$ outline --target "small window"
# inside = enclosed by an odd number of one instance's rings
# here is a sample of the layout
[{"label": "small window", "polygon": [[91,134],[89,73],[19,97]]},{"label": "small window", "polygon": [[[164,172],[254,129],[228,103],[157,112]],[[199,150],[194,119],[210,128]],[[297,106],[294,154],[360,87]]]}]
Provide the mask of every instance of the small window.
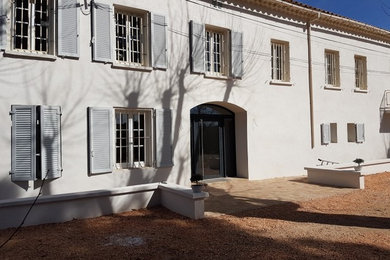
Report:
[{"label": "small window", "polygon": [[365,140],[365,129],[364,124],[362,124],[348,123],[347,126],[348,142],[350,142],[363,143]]},{"label": "small window", "polygon": [[152,110],[141,110],[119,109],[115,109],[115,146],[116,164],[118,168],[134,168],[151,167],[152,166],[152,130],[151,132],[152,124]]},{"label": "small window", "polygon": [[367,90],[367,72],[366,57],[360,56],[355,56],[355,88],[361,90]]},{"label": "small window", "polygon": [[53,37],[53,20],[51,12],[53,10],[53,6],[54,1],[44,0],[37,0],[33,1],[25,0],[17,0],[13,2],[13,11],[12,15],[13,19],[12,24],[12,49],[35,52],[45,54],[52,54],[54,49],[51,45]]},{"label": "small window", "polygon": [[216,29],[212,28],[206,26],[205,33],[205,70],[207,73],[219,75],[227,75],[229,70],[228,69],[228,62],[229,58],[227,50],[228,50],[227,46],[228,32],[227,30]]},{"label": "small window", "polygon": [[272,79],[275,80],[287,82],[290,81],[289,62],[289,43],[287,42],[275,41],[271,41],[271,69]]},{"label": "small window", "polygon": [[326,124],[321,124],[321,143],[324,145],[326,145],[330,143],[337,143],[338,140],[337,135],[337,123],[324,123]]},{"label": "small window", "polygon": [[325,50],[325,84],[330,85],[334,87],[338,87],[340,86],[340,82],[339,77],[340,79],[339,58],[339,52],[335,51],[327,50]]},{"label": "small window", "polygon": [[148,30],[149,26],[148,21],[148,13],[140,11],[130,11],[126,9],[115,8],[115,15],[115,60],[119,63],[129,64],[137,66],[149,66],[148,39]]}]

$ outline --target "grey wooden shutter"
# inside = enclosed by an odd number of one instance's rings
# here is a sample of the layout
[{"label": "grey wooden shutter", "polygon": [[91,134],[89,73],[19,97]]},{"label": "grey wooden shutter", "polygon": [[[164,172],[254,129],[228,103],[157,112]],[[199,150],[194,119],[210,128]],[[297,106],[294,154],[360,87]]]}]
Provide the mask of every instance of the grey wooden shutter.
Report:
[{"label": "grey wooden shutter", "polygon": [[111,16],[112,14],[110,6],[106,4],[96,3],[98,2],[92,2],[92,13],[93,41],[92,39],[93,47],[93,60],[103,62],[111,62],[112,58],[111,33]]},{"label": "grey wooden shutter", "polygon": [[78,11],[79,4],[79,0],[58,0],[58,55],[61,56],[72,57],[79,58],[79,9]]},{"label": "grey wooden shutter", "polygon": [[12,123],[11,136],[11,181],[23,181],[36,180],[36,111],[36,106],[31,106],[13,105],[11,108]]},{"label": "grey wooden shutter", "polygon": [[7,33],[6,29],[7,25],[7,6],[8,1],[6,0],[0,0],[0,50],[5,50],[7,46]]},{"label": "grey wooden shutter", "polygon": [[156,162],[156,167],[173,167],[172,154],[172,125],[171,110],[155,110],[155,122],[156,130],[155,128],[156,144],[155,154]]},{"label": "grey wooden shutter", "polygon": [[321,124],[321,130],[322,144],[325,145],[329,144],[330,142],[330,124],[326,123],[327,124]]},{"label": "grey wooden shutter", "polygon": [[151,41],[152,49],[152,66],[155,68],[167,69],[167,56],[166,51],[167,53],[166,40],[166,26],[165,17],[161,15],[153,14],[152,17],[152,25],[151,29],[152,37]]},{"label": "grey wooden shutter", "polygon": [[110,172],[112,171],[113,160],[112,155],[113,146],[112,129],[113,125],[112,120],[112,108],[105,108],[89,107],[88,111],[89,153],[89,172],[92,174]]},{"label": "grey wooden shutter", "polygon": [[191,60],[191,68],[192,72],[199,73],[204,73],[205,53],[205,27],[203,24],[199,24],[195,23],[192,21],[190,21],[190,38]]},{"label": "grey wooden shutter", "polygon": [[241,78],[243,75],[243,40],[242,33],[238,32],[231,32],[231,76]]},{"label": "grey wooden shutter", "polygon": [[356,142],[359,143],[363,143],[365,141],[365,137],[364,124],[358,123],[360,124],[356,124]]},{"label": "grey wooden shutter", "polygon": [[41,156],[41,179],[51,179],[61,177],[62,173],[61,136],[61,107],[57,106],[40,106],[40,118]]}]

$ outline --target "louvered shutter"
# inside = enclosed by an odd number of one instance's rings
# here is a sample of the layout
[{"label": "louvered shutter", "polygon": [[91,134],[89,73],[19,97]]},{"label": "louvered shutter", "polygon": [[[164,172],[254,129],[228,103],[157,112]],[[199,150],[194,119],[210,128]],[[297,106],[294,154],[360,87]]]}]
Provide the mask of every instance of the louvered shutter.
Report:
[{"label": "louvered shutter", "polygon": [[89,172],[92,174],[100,173],[111,172],[113,163],[112,154],[113,145],[112,130],[113,125],[112,122],[112,108],[102,108],[90,107],[88,108],[88,112],[89,152]]},{"label": "louvered shutter", "polygon": [[108,5],[95,2],[92,2],[93,8],[92,6],[93,36],[93,60],[103,62],[111,62],[112,58],[111,33],[111,15],[112,15],[110,6]]},{"label": "louvered shutter", "polygon": [[199,73],[204,73],[205,51],[205,26],[202,24],[198,24],[191,21],[190,24],[190,37],[191,59],[191,68],[192,72]]},{"label": "louvered shutter", "polygon": [[155,115],[156,137],[156,146],[155,153],[156,159],[156,167],[173,167],[172,156],[172,125],[171,110],[155,110]]},{"label": "louvered shutter", "polygon": [[0,0],[0,50],[5,50],[7,46],[7,33],[6,29],[7,19],[7,7],[6,3],[9,2],[6,0]]},{"label": "louvered shutter", "polygon": [[231,76],[241,78],[243,75],[243,42],[242,33],[238,32],[231,32]]},{"label": "louvered shutter", "polygon": [[166,50],[167,52],[166,43],[166,26],[165,17],[161,15],[153,14],[152,17],[152,25],[151,29],[152,35],[152,43],[151,41],[152,49],[152,64],[154,68],[158,68],[165,69],[167,68],[167,61]]},{"label": "louvered shutter", "polygon": [[72,57],[79,58],[79,9],[78,11],[79,4],[79,0],[58,0],[58,55],[61,56]]},{"label": "louvered shutter", "polygon": [[40,127],[41,133],[40,137],[41,143],[41,179],[51,179],[61,177],[62,173],[61,140],[61,107],[57,106],[40,106]]},{"label": "louvered shutter", "polygon": [[330,142],[330,124],[321,124],[321,130],[322,144],[325,145],[329,144]]},{"label": "louvered shutter", "polygon": [[35,141],[36,133],[36,106],[29,106],[15,105],[11,107],[12,124],[11,135],[11,177],[12,181],[23,181],[36,180],[36,139]]},{"label": "louvered shutter", "polygon": [[356,142],[359,143],[363,143],[365,140],[365,133],[364,124],[358,123],[360,124],[356,124]]}]

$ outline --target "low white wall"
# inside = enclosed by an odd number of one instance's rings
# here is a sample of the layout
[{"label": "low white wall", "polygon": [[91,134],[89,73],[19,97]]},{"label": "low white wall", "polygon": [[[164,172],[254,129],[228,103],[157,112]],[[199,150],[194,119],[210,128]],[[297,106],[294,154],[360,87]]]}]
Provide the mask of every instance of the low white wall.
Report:
[{"label": "low white wall", "polygon": [[[379,173],[381,172],[390,171],[390,159],[381,159],[377,160],[372,160],[361,164],[362,167],[360,172],[364,175]],[[348,169],[353,170],[356,165],[355,163],[345,163],[341,164],[335,164],[334,167],[336,169]]]},{"label": "low white wall", "polygon": [[[153,183],[149,184],[118,188],[107,190],[101,190],[55,195],[43,196],[39,198],[29,214],[23,226],[37,225],[39,224],[64,222],[76,219],[90,218],[105,215],[161,205],[173,211],[193,219],[198,219],[204,217],[204,207],[203,198],[208,197],[208,193],[202,193],[199,195],[191,195],[191,190],[179,185]],[[0,200],[0,229],[18,226],[22,221],[28,210],[36,197],[29,198],[4,200]]]},{"label": "low white wall", "polygon": [[341,187],[346,187],[353,188],[364,189],[364,176],[359,172],[351,170],[341,170],[325,168],[321,168],[304,168],[307,172],[308,178],[308,183],[327,185]]}]

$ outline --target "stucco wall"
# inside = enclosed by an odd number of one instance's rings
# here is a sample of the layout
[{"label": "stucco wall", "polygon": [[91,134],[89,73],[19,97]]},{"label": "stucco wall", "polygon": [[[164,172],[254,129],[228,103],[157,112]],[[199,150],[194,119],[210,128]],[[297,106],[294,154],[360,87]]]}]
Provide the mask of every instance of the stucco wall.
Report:
[{"label": "stucco wall", "polygon": [[[80,14],[80,56],[79,60],[58,58],[54,62],[18,57],[0,57],[0,148],[0,199],[27,197],[37,194],[41,182],[29,183],[12,183],[8,172],[11,167],[10,121],[9,111],[12,104],[41,104],[62,106],[63,174],[61,178],[47,182],[43,190],[43,195],[93,190],[164,181],[188,185],[191,173],[190,152],[190,109],[200,104],[209,102],[223,105],[236,113],[236,139],[238,176],[253,179],[260,179],[304,174],[304,166],[315,165],[318,158],[336,161],[349,161],[357,157],[368,159],[386,158],[389,145],[388,133],[380,129],[379,106],[389,78],[390,63],[388,47],[368,40],[357,39],[342,33],[330,34],[327,29],[312,29],[315,147],[311,150],[310,133],[309,96],[306,24],[277,16],[270,16],[237,6],[214,7],[207,1],[162,0],[129,1],[119,0],[114,3],[145,10],[166,16],[167,24],[168,70],[154,70],[150,72],[112,68],[110,64],[91,62],[91,25],[88,10]],[[116,170],[112,173],[88,176],[87,167],[87,106],[112,106],[137,108],[172,108],[174,167],[157,169],[151,168],[128,170]],[[189,20],[243,32],[244,75],[242,79],[214,79],[190,73],[189,58]],[[279,86],[270,84],[271,74],[270,58],[271,39],[289,41],[291,86]],[[339,50],[341,67],[341,91],[324,90],[324,48]],[[367,56],[369,93],[354,93],[354,72],[344,66],[354,68],[354,54]],[[366,130],[366,141],[362,144],[348,143],[346,138],[346,123],[365,122]],[[320,124],[326,122],[338,122],[338,144],[321,145]]]}]

